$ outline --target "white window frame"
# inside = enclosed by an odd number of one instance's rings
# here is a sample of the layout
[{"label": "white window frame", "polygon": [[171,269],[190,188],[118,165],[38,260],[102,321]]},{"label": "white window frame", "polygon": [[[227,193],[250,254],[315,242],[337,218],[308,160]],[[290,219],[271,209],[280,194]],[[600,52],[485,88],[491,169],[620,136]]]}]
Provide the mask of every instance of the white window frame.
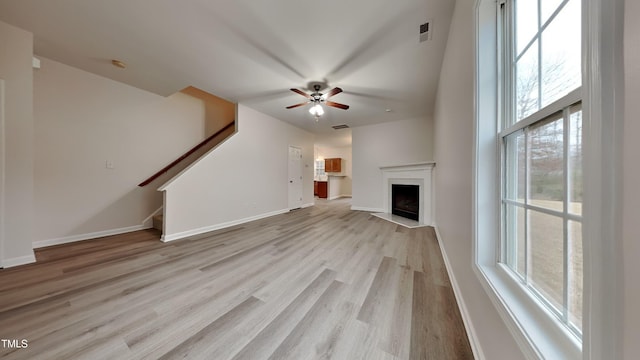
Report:
[{"label": "white window frame", "polygon": [[[571,108],[581,103],[581,88],[578,88],[537,112],[500,132],[498,139],[502,145],[501,152],[503,156],[502,161],[505,161],[505,152],[503,140],[510,135],[524,130],[540,121],[544,121],[551,116],[561,113],[557,121],[564,121],[564,157],[563,164],[565,175],[563,179],[564,183],[563,210],[554,210],[530,204],[526,195],[523,203],[501,197],[501,205],[508,204],[523,209],[553,216],[562,220],[565,231],[563,235],[564,258],[563,267],[563,302],[566,306],[569,301],[569,262],[567,258],[569,242],[569,235],[567,230],[569,222],[583,223],[583,215],[571,213],[568,208],[570,186],[568,177],[569,167],[569,145],[568,134]],[[500,265],[504,265],[505,270],[511,272],[512,277],[518,280],[525,289],[532,292],[553,316],[557,316],[561,323],[567,326],[581,344],[581,330],[570,324],[568,310],[556,309],[535,286],[531,285],[526,277],[523,277],[507,265],[506,241],[505,237],[510,235],[505,233],[505,223],[501,223],[502,238],[499,261]],[[498,180],[504,182],[504,172]],[[503,207],[501,216],[505,217],[505,211]],[[525,262],[525,275],[527,266]]]},{"label": "white window frame", "polygon": [[537,299],[522,288],[499,263],[500,229],[500,180],[500,148],[496,139],[498,132],[498,109],[502,104],[498,95],[500,90],[498,60],[497,26],[498,10],[495,0],[477,0],[475,19],[475,95],[473,221],[474,250],[472,259],[474,271],[526,358],[599,359],[621,357],[622,292],[619,285],[622,272],[621,201],[621,157],[623,112],[621,101],[623,97],[623,0],[582,0],[582,61],[583,73],[582,90],[584,181],[583,235],[584,251],[584,292],[582,344],[538,304]]}]

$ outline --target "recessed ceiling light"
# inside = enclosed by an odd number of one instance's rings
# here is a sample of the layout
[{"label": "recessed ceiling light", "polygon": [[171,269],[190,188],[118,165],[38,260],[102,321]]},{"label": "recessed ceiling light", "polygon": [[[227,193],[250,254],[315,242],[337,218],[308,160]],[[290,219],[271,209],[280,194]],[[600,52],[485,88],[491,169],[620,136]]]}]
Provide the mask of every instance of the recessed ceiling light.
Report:
[{"label": "recessed ceiling light", "polygon": [[114,59],[112,60],[111,61],[112,65],[119,68],[125,69],[127,65],[123,62],[119,60]]},{"label": "recessed ceiling light", "polygon": [[390,112],[393,110],[389,108],[388,108],[384,110],[386,111],[384,112]]}]

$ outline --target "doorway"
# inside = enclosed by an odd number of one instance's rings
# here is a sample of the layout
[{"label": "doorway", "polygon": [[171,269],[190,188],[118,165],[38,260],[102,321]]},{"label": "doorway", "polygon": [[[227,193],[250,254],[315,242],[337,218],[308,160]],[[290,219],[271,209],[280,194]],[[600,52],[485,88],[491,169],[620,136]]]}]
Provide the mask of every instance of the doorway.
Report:
[{"label": "doorway", "polygon": [[294,209],[301,208],[303,203],[303,187],[302,164],[302,149],[294,146],[289,146],[288,159],[288,200],[288,205],[289,209]]}]

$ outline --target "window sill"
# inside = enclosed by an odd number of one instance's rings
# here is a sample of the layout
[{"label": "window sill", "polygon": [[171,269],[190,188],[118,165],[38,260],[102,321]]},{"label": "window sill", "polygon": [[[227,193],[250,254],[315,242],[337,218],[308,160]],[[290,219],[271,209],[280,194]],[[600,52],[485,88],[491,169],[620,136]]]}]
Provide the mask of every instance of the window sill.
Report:
[{"label": "window sill", "polygon": [[563,324],[546,310],[543,305],[506,271],[501,265],[487,266],[475,265],[474,269],[482,285],[525,356],[529,359],[582,359],[581,343]]}]

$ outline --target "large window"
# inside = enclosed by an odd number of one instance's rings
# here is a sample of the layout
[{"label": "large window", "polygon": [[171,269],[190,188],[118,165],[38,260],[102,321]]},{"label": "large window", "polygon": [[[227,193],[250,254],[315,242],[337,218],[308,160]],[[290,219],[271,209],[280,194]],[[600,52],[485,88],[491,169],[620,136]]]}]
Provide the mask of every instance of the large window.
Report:
[{"label": "large window", "polygon": [[501,243],[499,260],[523,286],[545,306],[550,316],[554,316],[579,339],[582,333],[583,256],[582,245],[582,122],[581,95],[581,0],[508,0],[501,6],[500,43],[501,50],[502,98],[499,133],[501,173]]}]

